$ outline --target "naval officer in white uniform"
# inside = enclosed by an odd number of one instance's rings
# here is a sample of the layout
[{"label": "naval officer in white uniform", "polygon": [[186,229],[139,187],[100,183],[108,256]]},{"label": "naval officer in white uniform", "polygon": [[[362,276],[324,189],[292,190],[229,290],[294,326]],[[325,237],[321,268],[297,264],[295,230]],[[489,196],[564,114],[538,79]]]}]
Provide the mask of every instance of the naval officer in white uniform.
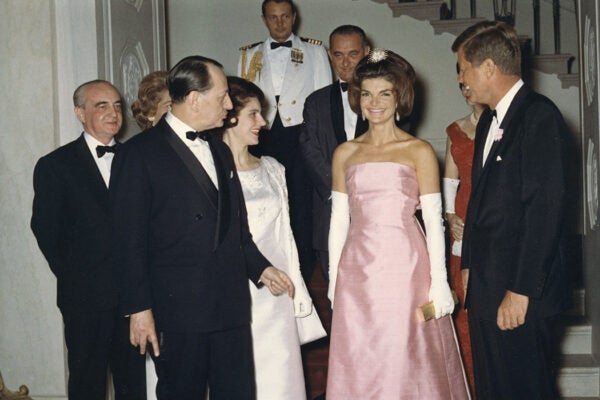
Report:
[{"label": "naval officer in white uniform", "polygon": [[312,188],[299,149],[299,136],[303,119],[303,108],[306,97],[316,90],[328,85],[332,82],[331,69],[325,48],[321,45],[321,41],[296,36],[292,32],[297,14],[296,8],[292,0],[264,0],[262,4],[262,18],[269,31],[269,37],[264,41],[242,47],[238,67],[238,75],[258,85],[263,91],[268,102],[268,107],[266,116],[269,130],[261,132],[259,143],[252,151],[257,156],[268,155],[277,159],[285,167],[290,202],[291,224],[298,248],[302,274],[308,284],[315,262],[315,255],[312,246]]}]

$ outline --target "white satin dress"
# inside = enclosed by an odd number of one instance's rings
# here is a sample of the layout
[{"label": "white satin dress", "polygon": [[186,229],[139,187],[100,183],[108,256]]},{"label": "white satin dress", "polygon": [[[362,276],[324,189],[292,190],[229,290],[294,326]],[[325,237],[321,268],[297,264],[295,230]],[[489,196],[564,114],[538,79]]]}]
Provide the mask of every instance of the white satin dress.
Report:
[{"label": "white satin dress", "polygon": [[[252,329],[257,393],[257,400],[285,399],[290,400],[306,400],[305,385],[293,300],[285,294],[277,297],[272,295],[266,286],[259,289],[250,282],[252,305]],[[284,167],[271,157],[262,157],[260,166],[256,169],[238,172],[248,213],[249,228],[255,243],[263,255],[276,267],[287,273],[293,281],[297,291],[296,296],[309,296],[300,275],[297,251],[290,226],[285,183]]]}]

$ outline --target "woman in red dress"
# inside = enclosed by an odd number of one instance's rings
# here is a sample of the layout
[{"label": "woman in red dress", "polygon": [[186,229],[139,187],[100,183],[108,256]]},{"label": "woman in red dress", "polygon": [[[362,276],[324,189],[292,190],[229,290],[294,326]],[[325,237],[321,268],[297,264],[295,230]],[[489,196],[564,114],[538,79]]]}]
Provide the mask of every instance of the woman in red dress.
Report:
[{"label": "woman in red dress", "polygon": [[470,102],[470,92],[461,85],[461,91],[467,103],[472,106],[473,112],[449,125],[446,130],[448,136],[446,149],[445,170],[443,181],[444,196],[446,204],[446,217],[450,230],[450,283],[459,298],[460,305],[453,315],[463,361],[471,392],[475,394],[473,368],[467,312],[463,307],[466,283],[463,279],[460,268],[460,254],[462,243],[464,221],[471,190],[471,172],[474,149],[474,140],[479,117],[486,106]]}]

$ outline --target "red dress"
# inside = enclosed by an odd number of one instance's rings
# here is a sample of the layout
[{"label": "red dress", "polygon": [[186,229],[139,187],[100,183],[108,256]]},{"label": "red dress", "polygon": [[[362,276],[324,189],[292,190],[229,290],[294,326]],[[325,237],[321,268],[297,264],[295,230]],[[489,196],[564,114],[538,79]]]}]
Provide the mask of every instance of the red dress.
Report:
[{"label": "red dress", "polygon": [[[474,141],[469,138],[466,133],[462,131],[458,123],[454,122],[445,129],[451,141],[451,146],[450,150],[454,161],[459,171],[460,182],[455,201],[455,214],[464,221],[465,219],[469,198],[471,191],[471,172],[473,160],[474,148]],[[458,297],[461,305],[453,315],[462,357],[471,392],[474,396],[474,381],[472,355],[467,315],[463,302],[464,296],[464,291],[460,269],[461,257],[450,255],[450,282]],[[454,241],[451,234],[450,239],[450,248],[452,248]]]}]

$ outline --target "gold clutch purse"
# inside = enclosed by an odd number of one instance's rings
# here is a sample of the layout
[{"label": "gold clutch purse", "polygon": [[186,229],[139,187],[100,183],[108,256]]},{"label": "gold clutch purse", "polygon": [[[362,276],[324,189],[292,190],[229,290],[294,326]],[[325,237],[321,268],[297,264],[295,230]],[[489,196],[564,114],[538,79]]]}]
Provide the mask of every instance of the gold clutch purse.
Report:
[{"label": "gold clutch purse", "polygon": [[[433,301],[431,301],[419,307],[418,310],[419,319],[421,319],[421,317],[423,321],[427,321],[435,318],[435,309]],[[458,298],[455,292],[451,290],[453,298],[455,304],[458,304]]]}]

